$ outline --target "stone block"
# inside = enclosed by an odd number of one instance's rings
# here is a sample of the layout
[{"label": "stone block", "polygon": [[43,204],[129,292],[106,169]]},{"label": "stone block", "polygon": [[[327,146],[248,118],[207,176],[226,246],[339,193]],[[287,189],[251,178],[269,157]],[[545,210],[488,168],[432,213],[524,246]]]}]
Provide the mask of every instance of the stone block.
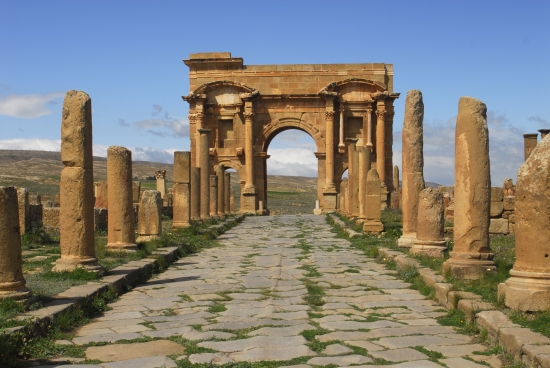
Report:
[{"label": "stone block", "polygon": [[58,207],[51,207],[49,208],[43,208],[42,211],[42,224],[45,229],[59,230],[60,224],[60,208]]},{"label": "stone block", "polygon": [[405,270],[409,268],[419,268],[419,265],[417,261],[411,258],[406,257],[406,256],[401,255],[394,258],[394,259],[396,263],[397,270],[401,271]]},{"label": "stone block", "polygon": [[518,327],[506,327],[499,330],[499,340],[501,344],[507,352],[518,357],[522,352],[522,347],[527,344],[531,344],[546,345],[550,344],[550,339],[538,333],[532,331],[526,328]]},{"label": "stone block", "polygon": [[503,202],[491,202],[490,205],[490,216],[493,217],[500,217],[502,214],[504,209],[504,205]]},{"label": "stone block", "polygon": [[482,329],[487,330],[488,334],[494,341],[497,339],[498,335],[500,329],[506,327],[519,327],[519,326],[511,322],[509,318],[503,313],[499,311],[484,311],[476,314],[476,324]]},{"label": "stone block", "polygon": [[418,271],[422,279],[425,284],[432,287],[437,283],[443,283],[445,280],[443,276],[435,274],[431,269],[427,268],[420,268]]},{"label": "stone block", "polygon": [[515,214],[513,213],[509,215],[508,219],[510,224],[515,224]]},{"label": "stone block", "polygon": [[448,294],[452,289],[453,285],[449,283],[436,283],[435,282],[434,287],[436,291],[436,298],[439,303],[444,306],[447,304],[448,298]]},{"label": "stone block", "polygon": [[457,308],[463,311],[468,322],[473,322],[475,319],[475,314],[480,311],[493,310],[495,309],[494,305],[490,303],[484,302],[480,300],[474,299],[462,299],[457,303]]},{"label": "stone block", "polygon": [[474,293],[462,291],[450,291],[447,295],[447,301],[445,305],[446,309],[455,309],[458,307],[458,303],[462,300],[467,299],[479,300],[481,297],[478,295]]},{"label": "stone block", "polygon": [[502,188],[500,187],[491,187],[491,194],[490,192],[491,198],[491,202],[502,202],[503,200],[503,195]]},{"label": "stone block", "polygon": [[506,219],[492,219],[490,220],[489,233],[492,234],[508,234],[509,232],[509,221]]},{"label": "stone block", "polygon": [[503,199],[503,207],[505,211],[515,211],[515,196],[505,196]]}]

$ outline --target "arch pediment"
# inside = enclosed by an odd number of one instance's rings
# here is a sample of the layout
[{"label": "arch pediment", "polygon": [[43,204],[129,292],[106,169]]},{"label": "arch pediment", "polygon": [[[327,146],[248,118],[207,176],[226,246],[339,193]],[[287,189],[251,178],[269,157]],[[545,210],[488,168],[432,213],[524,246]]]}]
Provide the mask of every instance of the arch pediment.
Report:
[{"label": "arch pediment", "polygon": [[321,90],[319,94],[324,94],[337,93],[343,101],[358,101],[373,100],[374,96],[372,95],[382,92],[387,91],[387,87],[384,83],[377,81],[366,79],[352,78],[341,81],[331,83]]},{"label": "arch pediment", "polygon": [[242,104],[242,99],[258,93],[257,90],[242,83],[225,80],[221,80],[203,84],[196,89],[192,94],[195,95],[202,95],[206,97],[206,104],[229,105],[238,105]]}]

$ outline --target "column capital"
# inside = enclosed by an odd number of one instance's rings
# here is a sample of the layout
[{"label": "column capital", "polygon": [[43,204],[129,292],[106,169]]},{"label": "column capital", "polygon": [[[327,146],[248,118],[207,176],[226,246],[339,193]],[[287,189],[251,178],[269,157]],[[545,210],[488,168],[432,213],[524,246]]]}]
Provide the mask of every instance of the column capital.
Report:
[{"label": "column capital", "polygon": [[376,110],[376,114],[379,119],[383,119],[388,112],[385,110]]},{"label": "column capital", "polygon": [[335,111],[331,110],[333,111],[325,111],[325,120],[332,120],[334,119]]},{"label": "column capital", "polygon": [[250,120],[252,120],[254,116],[254,113],[250,111],[246,111],[242,113],[244,114],[243,115],[245,119],[245,121]]},{"label": "column capital", "polygon": [[155,174],[155,178],[158,179],[165,179],[166,174],[166,170],[159,170],[161,171],[156,171]]},{"label": "column capital", "polygon": [[209,134],[211,131],[211,129],[210,129],[200,128],[202,129],[198,129],[198,132],[201,134]]},{"label": "column capital", "polygon": [[357,138],[347,138],[344,140],[348,143],[352,143],[356,144],[357,143],[359,139]]},{"label": "column capital", "polygon": [[324,90],[323,90],[319,92],[320,97],[322,97],[325,101],[330,102],[334,101],[339,95],[337,92],[331,92]]}]

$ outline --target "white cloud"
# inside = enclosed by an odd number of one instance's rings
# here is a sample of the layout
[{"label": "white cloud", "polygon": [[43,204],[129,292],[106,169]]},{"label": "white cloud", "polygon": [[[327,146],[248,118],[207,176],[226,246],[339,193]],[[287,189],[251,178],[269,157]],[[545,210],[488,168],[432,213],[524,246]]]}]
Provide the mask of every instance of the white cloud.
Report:
[{"label": "white cloud", "polygon": [[18,95],[12,95],[4,97],[0,97],[0,115],[6,115],[19,118],[32,119],[51,114],[54,112],[48,108],[47,105],[54,105],[58,104],[58,99],[63,98],[66,92],[51,92],[44,94]]},{"label": "white cloud", "polygon": [[[489,143],[492,186],[501,186],[505,178],[511,178],[516,181],[518,168],[523,162],[523,139],[522,132],[516,127],[510,124],[505,115],[489,111],[487,115],[487,120],[489,131]],[[430,124],[424,124],[424,177],[426,181],[447,185],[452,185],[454,181],[454,149],[456,116],[445,122],[434,122]],[[400,147],[394,151],[394,163],[401,167],[401,132],[395,132],[394,137],[394,147]]]},{"label": "white cloud", "polygon": [[[154,104],[152,106],[153,110],[151,116],[153,117],[134,122],[133,125],[139,129],[145,130],[148,133],[161,137],[172,137],[176,138],[183,137],[189,137],[189,122],[185,119],[179,119],[171,115],[165,111],[163,116],[159,116],[163,109],[160,105]],[[119,125],[121,120],[125,121],[119,118]]]},{"label": "white cloud", "polygon": [[271,156],[267,161],[267,171],[268,175],[277,175],[298,176],[317,177],[317,173],[318,163],[313,150],[304,148],[270,148],[267,153]]},{"label": "white cloud", "polygon": [[32,139],[17,139],[0,140],[0,149],[9,150],[29,150],[52,151],[60,151],[61,141],[60,139],[56,140],[48,139],[30,138]]}]

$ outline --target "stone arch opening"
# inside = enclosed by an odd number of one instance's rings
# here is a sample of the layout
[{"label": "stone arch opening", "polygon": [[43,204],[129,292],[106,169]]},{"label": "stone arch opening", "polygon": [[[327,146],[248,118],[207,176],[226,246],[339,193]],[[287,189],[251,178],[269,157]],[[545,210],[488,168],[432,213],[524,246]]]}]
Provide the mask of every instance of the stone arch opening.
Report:
[{"label": "stone arch opening", "polygon": [[234,208],[237,213],[240,211],[240,207],[241,203],[240,199],[242,187],[244,186],[244,179],[246,175],[245,169],[240,162],[236,162],[232,160],[222,160],[212,167],[214,173],[221,164],[224,168],[224,173],[230,173],[230,192],[234,190]]}]

